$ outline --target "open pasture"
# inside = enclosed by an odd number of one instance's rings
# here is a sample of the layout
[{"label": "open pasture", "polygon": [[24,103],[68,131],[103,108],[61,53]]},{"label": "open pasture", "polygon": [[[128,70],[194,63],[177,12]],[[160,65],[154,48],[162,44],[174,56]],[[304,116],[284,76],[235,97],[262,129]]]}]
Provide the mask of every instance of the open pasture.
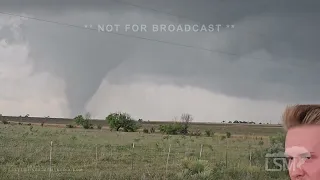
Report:
[{"label": "open pasture", "polygon": [[[190,129],[198,130],[202,132],[201,136],[166,135],[159,133],[150,134],[141,132],[110,132],[106,126],[101,130],[95,129],[67,128],[63,125],[59,127],[33,125],[29,126],[10,123],[10,124],[0,124],[0,179],[102,179],[182,179],[220,179],[229,180],[246,179],[250,180],[287,179],[286,172],[282,171],[276,172],[266,171],[263,154],[264,150],[271,146],[270,136],[282,132],[282,128],[269,126],[249,125],[196,125],[192,124]],[[157,123],[143,124],[144,128],[157,125]],[[215,134],[209,136],[204,132],[209,129]],[[230,132],[231,138],[226,138],[226,132]]]}]

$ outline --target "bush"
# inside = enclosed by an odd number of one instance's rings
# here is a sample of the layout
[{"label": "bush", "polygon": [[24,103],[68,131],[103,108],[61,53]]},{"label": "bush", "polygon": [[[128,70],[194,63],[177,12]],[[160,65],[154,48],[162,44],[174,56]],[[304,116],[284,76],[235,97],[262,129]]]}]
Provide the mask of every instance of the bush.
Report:
[{"label": "bush", "polygon": [[84,129],[93,129],[94,127],[93,128],[93,124],[90,123],[89,120],[85,120],[83,124],[82,125]]},{"label": "bush", "polygon": [[76,124],[76,125],[80,125],[85,129],[91,129],[95,128],[92,126],[94,125],[90,123],[91,117],[90,113],[88,113],[84,116],[86,117],[84,117],[81,115],[76,116],[74,119],[74,120]]},{"label": "bush", "polygon": [[156,128],[152,127],[151,126],[150,133],[155,133],[155,129]]},{"label": "bush", "polygon": [[[182,166],[183,170],[181,173],[177,173],[177,175],[181,177],[177,179],[214,179],[216,178],[211,178],[209,177],[211,170],[211,169],[207,161],[202,160],[198,160],[191,158],[185,158],[182,162]],[[191,178],[192,177],[194,178]]]},{"label": "bush", "polygon": [[277,135],[269,137],[270,141],[270,142],[272,145],[279,144],[284,147],[285,145],[285,138],[286,138],[284,134],[282,133],[278,133]]},{"label": "bush", "polygon": [[138,125],[137,121],[134,120],[129,114],[125,113],[112,113],[106,117],[106,121],[107,120],[111,130],[116,129],[114,130],[119,131],[121,127],[126,132],[136,132],[140,125]]},{"label": "bush", "polygon": [[212,131],[210,130],[206,130],[205,133],[207,137],[208,135],[208,137],[212,136]]},{"label": "bush", "polygon": [[230,138],[231,137],[231,133],[229,132],[227,132],[226,135],[227,138]]},{"label": "bush", "polygon": [[[278,134],[275,136],[271,136],[270,139],[270,147],[262,149],[257,149],[253,152],[252,157],[253,164],[257,165],[266,163],[266,159],[265,159],[267,154],[271,155],[272,154],[276,154],[280,153],[282,156],[282,154],[285,150],[285,135],[283,134]],[[282,159],[272,159],[272,157],[270,157],[268,166],[271,168],[277,168],[275,165],[274,161],[276,161],[279,163],[283,162],[282,161]]]},{"label": "bush", "polygon": [[102,129],[102,125],[100,124],[98,124],[97,127],[97,129]]},{"label": "bush", "polygon": [[226,138],[226,136],[221,136],[221,140],[227,139]]},{"label": "bush", "polygon": [[8,124],[10,123],[6,120],[2,120],[2,123],[4,124]]},{"label": "bush", "polygon": [[83,124],[85,120],[83,116],[81,115],[79,115],[75,117],[74,120],[77,126],[78,125],[83,125]]},{"label": "bush", "polygon": [[261,146],[264,145],[264,141],[260,140],[258,144],[259,145]]},{"label": "bush", "polygon": [[167,134],[174,135],[178,134],[182,131],[184,130],[182,125],[179,123],[174,123],[172,124],[160,125],[160,129],[159,127],[160,132]]},{"label": "bush", "polygon": [[187,161],[183,162],[183,167],[188,170],[191,175],[197,174],[203,172],[205,167],[205,165],[199,161],[191,162],[189,161],[185,162]]},{"label": "bush", "polygon": [[149,133],[149,130],[146,128],[144,128],[143,131],[145,133]]},{"label": "bush", "polygon": [[70,124],[68,124],[67,123],[66,128],[74,128],[74,126]]},{"label": "bush", "polygon": [[201,136],[201,132],[202,131],[198,130],[194,132],[192,132],[191,131],[190,136]]}]

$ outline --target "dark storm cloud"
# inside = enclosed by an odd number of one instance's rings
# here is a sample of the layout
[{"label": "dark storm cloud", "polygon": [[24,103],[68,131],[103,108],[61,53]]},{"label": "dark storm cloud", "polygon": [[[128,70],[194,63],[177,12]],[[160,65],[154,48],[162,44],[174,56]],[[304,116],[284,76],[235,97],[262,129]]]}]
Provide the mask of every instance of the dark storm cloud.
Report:
[{"label": "dark storm cloud", "polygon": [[[174,79],[173,83],[182,85],[189,84],[202,87],[231,96],[244,97],[255,99],[267,99],[279,101],[304,101],[313,100],[320,88],[318,74],[319,64],[318,58],[320,54],[318,50],[320,39],[318,32],[320,2],[316,1],[286,0],[279,1],[253,0],[240,1],[178,0],[173,1],[139,0],[132,0],[130,3],[184,17],[190,20],[182,19],[112,1],[93,0],[89,1],[76,1],[12,0],[1,0],[0,5],[0,10],[31,14],[35,16],[73,24],[82,25],[89,22],[96,23],[117,22],[123,19],[127,19],[128,23],[138,23],[137,19],[142,18],[141,23],[160,23],[167,19],[168,22],[185,23],[192,22],[208,24],[236,24],[236,29],[214,34],[191,34],[185,35],[170,33],[161,34],[149,33],[138,34],[141,36],[192,45],[200,46],[226,52],[230,52],[236,56],[208,52],[126,38],[93,32],[82,31],[59,26],[28,21],[26,27],[25,34],[34,52],[38,69],[49,70],[62,77],[66,81],[67,87],[66,91],[73,115],[79,113],[98,88],[103,78],[111,72],[113,83],[127,82],[131,81],[130,76],[135,73],[164,75]],[[132,16],[125,13],[133,13],[136,18],[128,19]]]}]

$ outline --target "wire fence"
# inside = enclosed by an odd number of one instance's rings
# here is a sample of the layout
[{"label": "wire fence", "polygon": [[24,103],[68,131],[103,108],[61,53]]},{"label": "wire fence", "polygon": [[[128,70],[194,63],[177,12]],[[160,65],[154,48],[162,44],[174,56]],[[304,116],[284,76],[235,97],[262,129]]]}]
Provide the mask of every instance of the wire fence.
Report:
[{"label": "wire fence", "polygon": [[144,146],[133,143],[128,145],[122,145],[90,144],[85,145],[69,144],[56,144],[52,142],[41,144],[24,143],[24,145],[11,143],[9,144],[0,144],[0,162],[1,168],[12,172],[21,173],[29,172],[42,173],[46,172],[50,178],[55,173],[67,173],[106,172],[104,171],[113,172],[153,172],[151,173],[159,172],[167,174],[181,171],[186,159],[205,160],[209,166],[218,163],[223,164],[226,168],[231,167],[247,167],[252,165],[252,153],[254,149],[253,147],[226,143],[218,145],[199,144],[198,146],[183,146],[176,143],[160,144],[156,144],[153,146]]}]

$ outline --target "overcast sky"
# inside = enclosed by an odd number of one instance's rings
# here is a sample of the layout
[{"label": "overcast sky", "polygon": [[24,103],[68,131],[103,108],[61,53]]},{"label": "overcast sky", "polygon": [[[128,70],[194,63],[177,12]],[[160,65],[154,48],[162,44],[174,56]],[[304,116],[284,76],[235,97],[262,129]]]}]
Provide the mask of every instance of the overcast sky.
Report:
[{"label": "overcast sky", "polygon": [[[52,21],[80,26],[91,25],[95,28],[99,25],[120,24],[119,32],[128,36],[77,28],[0,14],[0,110],[3,115],[21,115],[61,117],[73,117],[78,114],[88,112],[97,118],[104,118],[111,112],[118,111],[129,112],[133,117],[148,120],[170,120],[184,113],[191,113],[196,121],[215,122],[239,120],[262,122],[279,122],[281,114],[286,105],[297,103],[318,103],[320,90],[319,34],[320,2],[313,0],[246,0],[242,1],[236,0],[225,1],[217,0],[103,0],[58,0],[54,1],[44,0],[0,0],[0,11]],[[196,24],[205,26],[221,24],[219,31],[207,32],[153,32],[152,25],[174,25]],[[147,32],[124,31],[125,24],[147,25]],[[168,43],[132,38],[136,36],[168,42]],[[225,28],[229,24],[235,28]],[[193,48],[175,45],[182,44]]]}]

